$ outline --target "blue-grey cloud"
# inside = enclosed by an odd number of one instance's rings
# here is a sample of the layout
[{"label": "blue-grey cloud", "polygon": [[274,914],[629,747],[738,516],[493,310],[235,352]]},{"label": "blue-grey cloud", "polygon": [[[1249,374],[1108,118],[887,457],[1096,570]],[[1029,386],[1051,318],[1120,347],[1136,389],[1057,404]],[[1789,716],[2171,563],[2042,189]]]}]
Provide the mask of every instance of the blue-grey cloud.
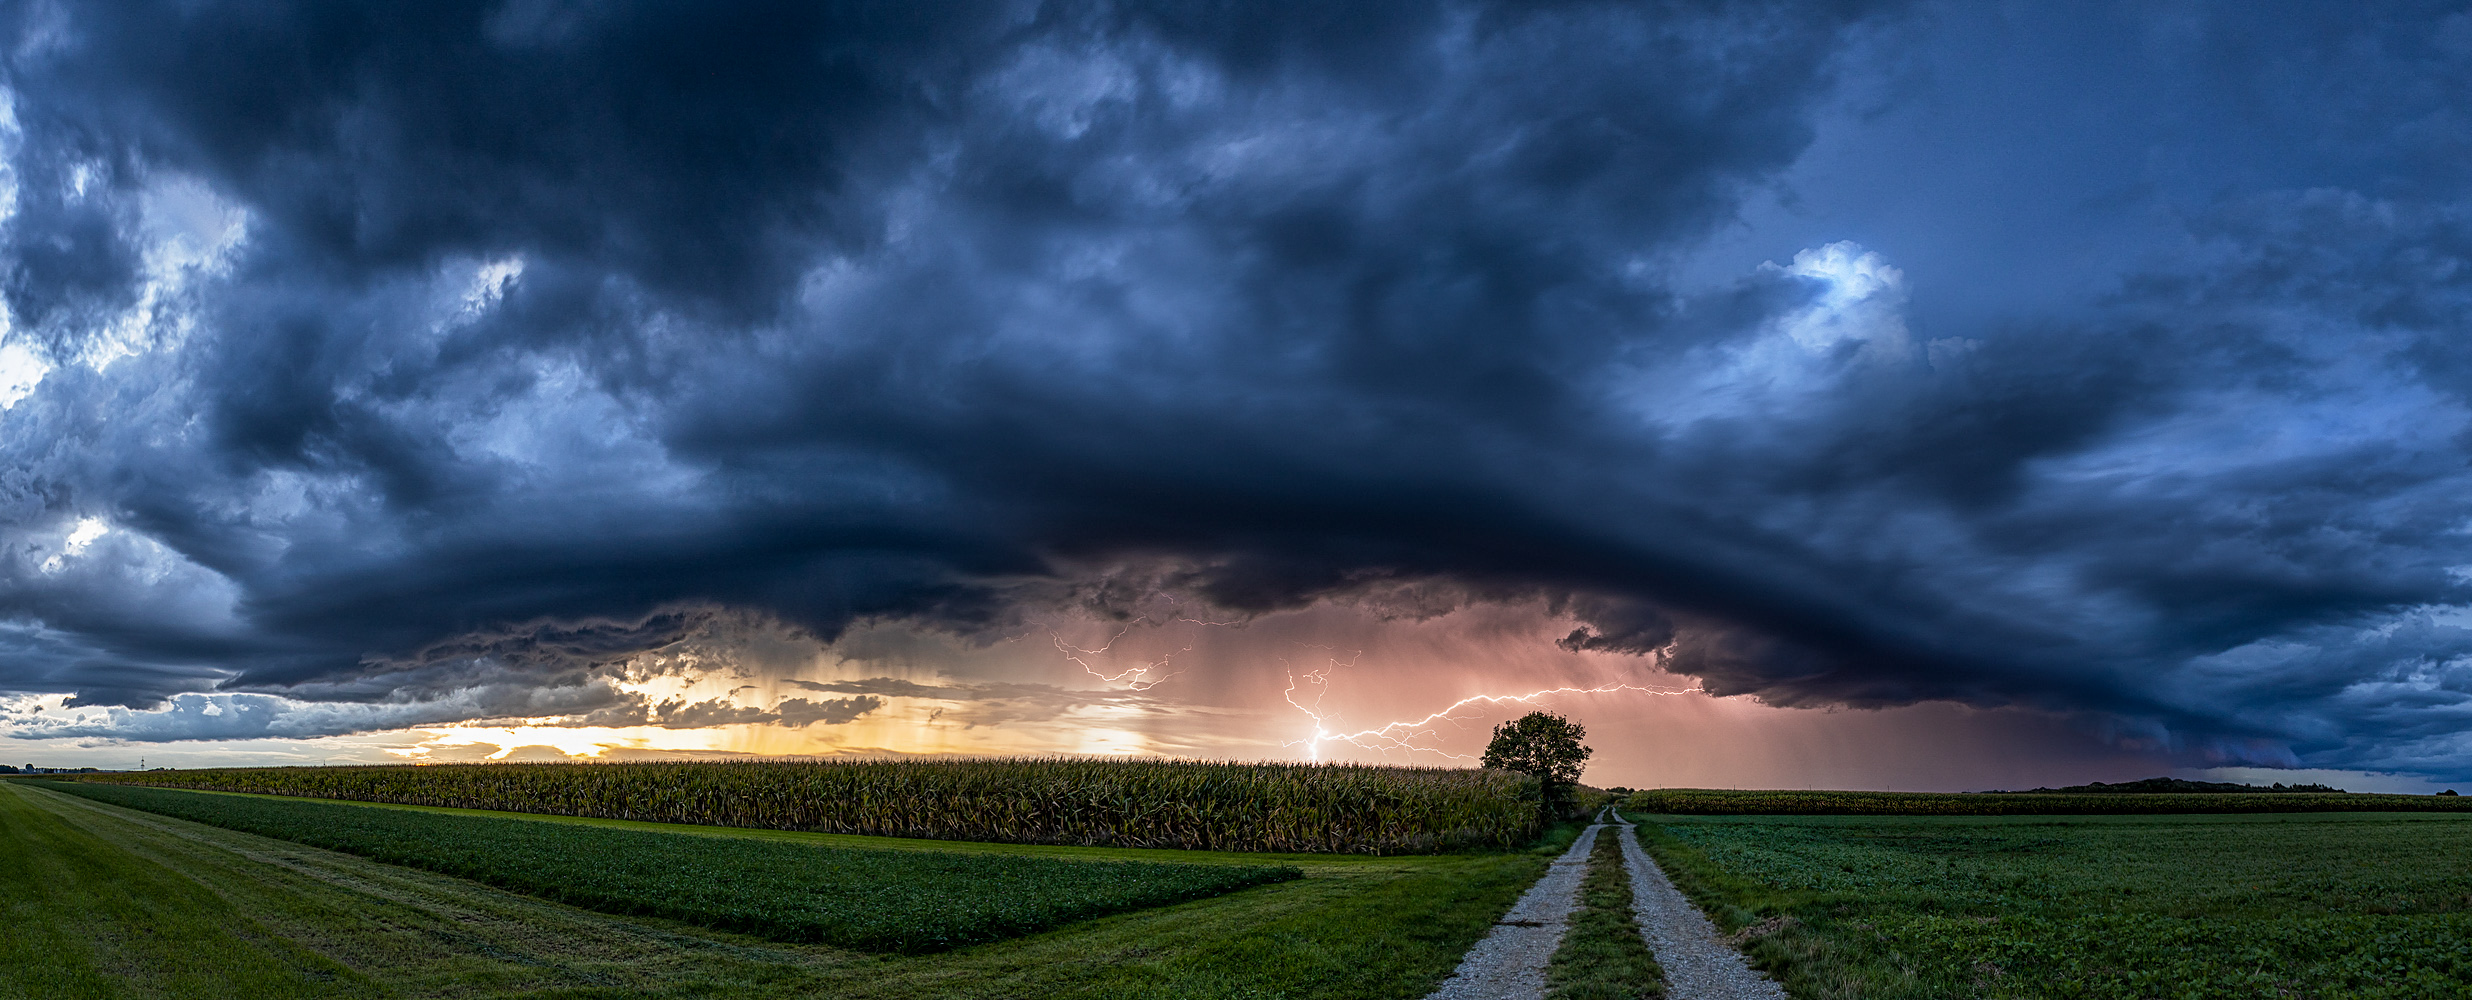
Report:
[{"label": "blue-grey cloud", "polygon": [[[1377,593],[1546,602],[1580,620],[1566,647],[1658,653],[1714,690],[1799,706],[1956,700],[2083,714],[2130,736],[2242,759],[2436,771],[2464,768],[2467,406],[2464,95],[2472,22],[2448,10],[2118,6],[2054,15],[1976,7],[1705,3],[1217,7],[1165,4],[654,6],[516,1],[388,9],[329,5],[23,6],[11,10],[7,338],[46,371],[0,418],[0,687],[203,720],[207,688],[328,705],[453,704],[475,690],[601,690],[609,666],[674,642],[715,615],[755,615],[828,637],[861,618],[998,629],[1038,604],[1127,608],[1162,590],[1239,615]],[[845,722],[880,693],[799,706],[578,706],[682,725],[727,713]]]}]

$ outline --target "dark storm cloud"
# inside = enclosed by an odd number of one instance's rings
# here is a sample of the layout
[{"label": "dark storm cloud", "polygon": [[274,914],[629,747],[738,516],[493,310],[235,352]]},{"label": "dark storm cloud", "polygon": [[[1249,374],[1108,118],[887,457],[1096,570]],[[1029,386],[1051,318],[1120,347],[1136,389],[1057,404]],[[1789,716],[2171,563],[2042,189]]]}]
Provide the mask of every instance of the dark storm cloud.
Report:
[{"label": "dark storm cloud", "polygon": [[[9,336],[52,367],[2,416],[0,687],[138,709],[215,686],[316,705],[521,716],[519,690],[567,692],[557,714],[611,724],[842,723],[899,696],[1033,703],[1057,693],[846,688],[768,708],[621,698],[608,673],[731,614],[830,636],[865,618],[1000,630],[1053,603],[1124,615],[1164,594],[1232,617],[1336,599],[1413,615],[1456,601],[1544,599],[1578,621],[1564,647],[1660,655],[1713,690],[1802,705],[1960,701],[2096,714],[2190,748],[2267,747],[2327,765],[2461,767],[2461,688],[2466,377],[2460,111],[2472,23],[2439,11],[2102,10],[2060,30],[1995,10],[1709,3],[1215,6],[1114,4],[676,6],[504,3],[13,7]],[[1706,242],[1760,197],[1837,219],[1844,229],[1710,266]],[[1895,229],[1915,201],[2020,227],[1949,250],[1822,244]],[[113,725],[223,733],[258,715],[187,695]],[[2060,137],[2014,111],[2063,94],[2120,108]],[[2055,162],[2110,186],[2082,192],[2042,178]]]},{"label": "dark storm cloud", "polygon": [[[1135,692],[1070,690],[1042,684],[1009,683],[925,684],[894,678],[880,677],[828,682],[790,680],[785,683],[809,691],[850,694],[858,697],[823,701],[826,706],[860,703],[880,707],[883,698],[897,697],[959,702],[966,706],[954,719],[970,727],[1016,721],[1040,721],[1053,719],[1075,709],[1103,705],[1159,710],[1162,703]],[[778,710],[785,719],[798,718],[786,700]]]},{"label": "dark storm cloud", "polygon": [[777,706],[775,712],[781,724],[796,727],[818,724],[835,725],[848,723],[881,707],[884,703],[881,699],[870,697],[853,698],[813,701],[805,699],[786,699]]},{"label": "dark storm cloud", "polygon": [[[683,699],[671,699],[654,706],[646,717],[617,724],[634,725],[650,724],[673,729],[692,729],[745,724],[778,724],[800,727],[816,724],[845,724],[884,705],[880,698],[858,697],[817,702],[805,699],[786,699],[770,711],[714,699],[690,703]],[[614,724],[597,718],[593,724]]]},{"label": "dark storm cloud", "polygon": [[[645,724],[641,697],[600,685],[534,685],[502,682],[472,686],[435,699],[398,698],[385,702],[328,702],[254,694],[182,694],[173,696],[158,710],[138,711],[117,707],[81,722],[40,716],[23,722],[6,734],[17,739],[87,738],[150,742],[316,737],[472,721],[508,721],[527,718],[556,718],[590,725],[594,719],[615,715]],[[663,705],[685,718],[711,711],[697,706]]]}]

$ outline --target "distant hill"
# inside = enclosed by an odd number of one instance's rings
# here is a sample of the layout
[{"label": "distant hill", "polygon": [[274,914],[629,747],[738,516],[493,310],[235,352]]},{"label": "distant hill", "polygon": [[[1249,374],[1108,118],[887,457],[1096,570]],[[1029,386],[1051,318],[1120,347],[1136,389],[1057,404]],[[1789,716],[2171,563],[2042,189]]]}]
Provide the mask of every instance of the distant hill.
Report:
[{"label": "distant hill", "polygon": [[2267,786],[2222,782],[2209,782],[2163,777],[2156,777],[2125,783],[2109,784],[2101,782],[2058,788],[2038,788],[2016,792],[1993,791],[1984,794],[2064,794],[2233,793],[2347,793],[2347,790],[2318,784],[2287,785],[2279,783]]}]

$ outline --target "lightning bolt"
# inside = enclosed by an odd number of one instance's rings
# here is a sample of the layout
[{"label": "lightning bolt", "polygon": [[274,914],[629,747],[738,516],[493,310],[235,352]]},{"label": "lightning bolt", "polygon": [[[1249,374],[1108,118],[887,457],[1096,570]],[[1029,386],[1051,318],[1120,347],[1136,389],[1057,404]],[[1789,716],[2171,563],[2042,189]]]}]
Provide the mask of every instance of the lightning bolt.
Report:
[{"label": "lightning bolt", "polygon": [[[1108,653],[1116,642],[1150,619],[1140,616],[1126,625],[1101,646],[1094,649],[1080,647],[1069,643],[1051,629],[1046,629],[1055,647],[1070,661],[1101,681],[1112,684],[1124,684],[1133,692],[1146,691],[1181,673],[1182,670],[1167,671],[1175,656],[1194,649],[1191,643],[1156,660],[1110,674],[1092,665],[1088,658],[1098,658]],[[1156,671],[1166,671],[1155,677],[1151,676]],[[1223,624],[1219,623],[1193,622],[1197,624]]]},{"label": "lightning bolt", "polygon": [[[1482,694],[1463,698],[1424,717],[1390,722],[1352,732],[1331,732],[1331,717],[1325,715],[1320,705],[1329,688],[1333,672],[1354,665],[1355,655],[1343,662],[1334,657],[1323,667],[1300,674],[1290,667],[1286,701],[1313,721],[1313,735],[1305,740],[1282,743],[1286,747],[1305,746],[1311,759],[1319,761],[1324,743],[1344,743],[1388,756],[1391,751],[1435,754],[1452,760],[1475,761],[1477,756],[1450,752],[1429,743],[1440,738],[1443,725],[1464,731],[1473,716],[1459,714],[1472,706],[1510,703],[1533,704],[1539,699],[1556,696],[1609,694],[1628,691],[1660,696],[1704,693],[1698,685],[1676,688],[1617,683],[1590,687],[1566,686],[1540,689],[1520,694]],[[1318,689],[1308,705],[1296,699],[1300,679]]]},{"label": "lightning bolt", "polygon": [[[1432,744],[1442,739],[1444,726],[1462,732],[1478,717],[1470,708],[1508,704],[1533,704],[1541,699],[1564,696],[1588,696],[1627,692],[1664,696],[1705,693],[1700,686],[1674,687],[1613,683],[1591,687],[1558,686],[1514,694],[1479,694],[1463,698],[1422,717],[1388,722],[1375,727],[1346,732],[1334,731],[1338,716],[1322,707],[1336,676],[1354,666],[1364,651],[1353,650],[1343,659],[1333,647],[1298,644],[1330,653],[1321,667],[1301,671],[1281,656],[1288,682],[1282,697],[1314,725],[1310,737],[1281,743],[1282,747],[1303,747],[1312,760],[1320,761],[1324,744],[1345,744],[1389,756],[1392,752],[1433,754],[1450,760],[1474,762],[1480,757],[1452,752]],[[1146,691],[1184,672],[1169,669],[1175,657],[1196,648],[1192,642],[1159,658],[1113,672],[1093,664],[1135,628],[1155,622],[1146,616],[1135,618],[1098,647],[1086,648],[1069,643],[1058,632],[1041,625],[1060,654],[1095,678],[1137,692]],[[1218,622],[1182,617],[1154,623],[1242,628],[1244,621]],[[1310,696],[1300,700],[1300,691],[1311,688]]]},{"label": "lightning bolt", "polygon": [[[1331,672],[1351,666],[1363,653],[1359,649],[1343,662],[1332,656],[1324,667],[1303,674],[1304,678],[1318,689],[1314,695],[1310,706],[1296,701],[1298,675],[1292,664],[1281,658],[1282,664],[1287,668],[1288,684],[1284,696],[1288,703],[1313,720],[1315,727],[1313,736],[1302,743],[1307,749],[1311,759],[1319,761],[1320,744],[1333,737],[1326,731],[1326,721],[1321,708],[1321,700],[1328,694]],[[1299,746],[1299,740],[1281,744],[1287,747]]]}]

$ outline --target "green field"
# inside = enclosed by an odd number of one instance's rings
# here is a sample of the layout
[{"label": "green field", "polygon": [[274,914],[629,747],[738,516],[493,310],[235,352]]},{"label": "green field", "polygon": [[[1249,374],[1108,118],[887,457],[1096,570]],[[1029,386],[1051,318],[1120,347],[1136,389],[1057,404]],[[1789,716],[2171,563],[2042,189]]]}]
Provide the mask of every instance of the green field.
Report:
[{"label": "green field", "polygon": [[1396,854],[1523,847],[1539,833],[1537,780],[1508,771],[1339,764],[1020,758],[1015,759],[781,760],[675,763],[472,764],[208,769],[79,775],[80,781],[688,824],[965,841],[1237,851]]},{"label": "green field", "polygon": [[785,941],[819,942],[868,951],[918,953],[1029,933],[1092,917],[1201,898],[1302,875],[1292,866],[1101,861],[971,853],[863,849],[625,829],[481,815],[456,815],[315,800],[62,782],[51,787],[81,797],[446,874],[604,912],[658,916]]},{"label": "green field", "polygon": [[2057,998],[2266,997],[2425,1000],[2472,997],[2472,814],[2335,813],[2225,816],[1999,817],[1779,817],[1636,816],[1650,852],[1725,931],[1744,933],[1752,960],[1785,982],[1796,998]]},{"label": "green field", "polygon": [[[0,997],[757,997],[1418,998],[1430,991],[1576,832],[1569,824],[1524,849],[1413,856],[1243,853],[960,842],[673,824],[15,779],[0,786]],[[2286,812],[2245,815],[1849,816],[1633,814],[1647,846],[1680,885],[1798,998],[2472,998],[2472,813]],[[1632,935],[1608,830],[1552,978],[1566,998],[1655,996],[1656,967]]]},{"label": "green field", "polygon": [[[934,842],[552,818],[516,821],[584,828],[663,830],[710,839],[1033,858],[1297,866],[1304,877],[1221,896],[1082,921],[1041,933],[920,956],[885,956],[812,944],[784,944],[652,917],[610,915],[419,870],[65,795],[34,781],[0,783],[0,997],[461,997],[1242,998],[1414,998],[1428,993],[1568,840],[1569,829],[1529,850],[1409,857],[1296,856]],[[457,811],[390,807],[353,807],[446,815]]]}]

